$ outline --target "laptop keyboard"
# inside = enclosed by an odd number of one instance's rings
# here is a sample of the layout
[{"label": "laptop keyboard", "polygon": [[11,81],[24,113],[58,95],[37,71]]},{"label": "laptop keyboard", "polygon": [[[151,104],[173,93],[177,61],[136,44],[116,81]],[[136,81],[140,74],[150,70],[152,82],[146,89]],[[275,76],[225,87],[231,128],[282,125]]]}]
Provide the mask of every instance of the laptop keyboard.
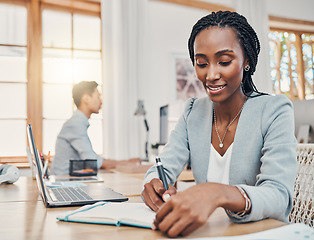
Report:
[{"label": "laptop keyboard", "polygon": [[62,187],[60,188],[52,188],[48,189],[54,194],[51,194],[53,201],[59,201],[63,202],[68,201],[76,201],[93,200],[82,188],[78,187]]}]

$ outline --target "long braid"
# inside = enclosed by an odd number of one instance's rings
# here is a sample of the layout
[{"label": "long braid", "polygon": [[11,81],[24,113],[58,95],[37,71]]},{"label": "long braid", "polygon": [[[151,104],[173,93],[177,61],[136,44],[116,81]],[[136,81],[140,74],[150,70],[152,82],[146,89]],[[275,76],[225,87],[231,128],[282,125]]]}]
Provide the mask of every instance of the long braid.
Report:
[{"label": "long braid", "polygon": [[246,58],[248,58],[248,60],[250,67],[249,71],[244,71],[242,83],[242,89],[245,95],[248,96],[253,92],[263,95],[264,93],[258,91],[256,87],[253,82],[251,75],[253,75],[255,71],[258,60],[258,55],[260,51],[260,43],[258,39],[257,34],[247,21],[245,17],[235,12],[225,11],[217,11],[219,12],[214,12],[202,18],[193,26],[192,31],[190,37],[188,41],[188,47],[191,61],[194,67],[194,42],[196,37],[201,31],[210,27],[215,26],[223,28],[226,27],[233,28],[235,31],[242,47]]}]

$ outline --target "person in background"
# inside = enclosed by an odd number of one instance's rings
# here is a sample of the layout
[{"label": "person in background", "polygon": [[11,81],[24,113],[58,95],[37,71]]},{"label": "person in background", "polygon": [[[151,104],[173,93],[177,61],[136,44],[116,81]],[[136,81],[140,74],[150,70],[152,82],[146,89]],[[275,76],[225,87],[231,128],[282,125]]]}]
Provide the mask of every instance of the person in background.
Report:
[{"label": "person in background", "polygon": [[87,132],[88,128],[90,125],[88,121],[92,114],[98,114],[102,104],[101,96],[97,88],[98,84],[94,81],[82,81],[74,86],[72,92],[73,99],[77,109],[69,120],[66,121],[57,137],[55,148],[55,154],[51,168],[51,173],[55,175],[69,175],[69,167],[70,159],[78,160],[93,159],[97,159],[97,164],[98,168],[110,169],[114,168],[118,165],[131,164],[141,164],[140,159],[133,159],[120,161],[104,159],[96,154],[92,147],[90,139]]},{"label": "person in background", "polygon": [[[292,207],[293,187],[297,169],[296,152],[296,140],[294,134],[294,117],[292,104],[286,96],[282,95],[274,96],[260,92],[256,89],[251,76],[255,72],[260,50],[260,45],[257,35],[244,16],[235,12],[225,11],[218,11],[210,14],[200,19],[193,27],[188,43],[189,52],[197,77],[201,82],[208,96],[200,99],[191,98],[187,101],[185,109],[160,156],[169,185],[167,192],[158,177],[155,165],[146,173],[142,195],[144,202],[152,209],[157,212],[153,228],[161,231],[172,237],[180,235],[186,235],[203,225],[216,208],[222,207],[233,222],[242,223],[270,218],[288,222],[288,215]],[[197,184],[181,192],[177,192],[173,185],[189,160]],[[265,73],[265,81],[269,80],[269,73]]]}]

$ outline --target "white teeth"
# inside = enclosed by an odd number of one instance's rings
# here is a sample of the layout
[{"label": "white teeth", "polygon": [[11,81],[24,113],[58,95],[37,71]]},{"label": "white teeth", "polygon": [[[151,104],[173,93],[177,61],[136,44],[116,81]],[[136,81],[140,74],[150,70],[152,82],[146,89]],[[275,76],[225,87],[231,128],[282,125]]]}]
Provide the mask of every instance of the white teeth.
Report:
[{"label": "white teeth", "polygon": [[215,91],[219,90],[223,88],[224,88],[224,86],[220,86],[215,88],[207,86],[210,90]]}]

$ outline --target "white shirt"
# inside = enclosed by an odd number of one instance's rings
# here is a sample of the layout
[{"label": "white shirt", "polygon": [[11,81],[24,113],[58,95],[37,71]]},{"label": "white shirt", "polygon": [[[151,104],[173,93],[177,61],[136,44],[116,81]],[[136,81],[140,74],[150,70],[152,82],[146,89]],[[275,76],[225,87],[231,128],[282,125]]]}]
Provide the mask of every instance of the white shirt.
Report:
[{"label": "white shirt", "polygon": [[211,143],[211,147],[207,177],[207,182],[214,182],[218,183],[229,184],[229,175],[230,163],[233,145],[233,142],[222,157],[213,146]]}]

